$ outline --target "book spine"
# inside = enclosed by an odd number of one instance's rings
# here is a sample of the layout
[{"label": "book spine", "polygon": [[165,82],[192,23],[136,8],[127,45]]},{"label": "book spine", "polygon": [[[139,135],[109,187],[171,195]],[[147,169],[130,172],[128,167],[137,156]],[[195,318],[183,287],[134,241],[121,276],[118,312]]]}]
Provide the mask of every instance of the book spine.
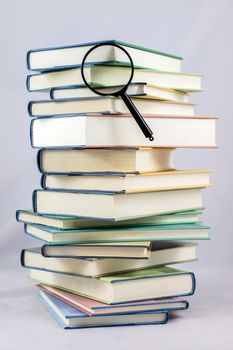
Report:
[{"label": "book spine", "polygon": [[45,257],[49,257],[46,253],[46,249],[48,245],[46,244],[42,246],[41,249],[41,255]]},{"label": "book spine", "polygon": [[50,97],[50,99],[54,100],[54,93],[55,89],[50,89],[49,95]]},{"label": "book spine", "polygon": [[33,137],[34,125],[35,119],[32,119],[30,125],[30,141],[31,147],[35,148],[34,143]]},{"label": "book spine", "polygon": [[17,210],[16,213],[16,221],[19,222],[20,222],[19,218],[20,212],[20,210]]},{"label": "book spine", "polygon": [[31,92],[32,91],[30,87],[30,85],[31,75],[29,75],[28,77],[27,75],[26,81],[26,85],[27,91]]},{"label": "book spine", "polygon": [[33,117],[32,111],[32,107],[34,103],[34,101],[30,101],[28,104],[27,111],[28,109],[28,113],[30,117]]},{"label": "book spine", "polygon": [[34,212],[37,213],[37,190],[34,190],[32,194],[32,207]]},{"label": "book spine", "polygon": [[48,189],[46,185],[46,174],[43,174],[41,177],[41,181],[40,182],[41,188],[45,190]]},{"label": "book spine", "polygon": [[37,166],[40,173],[41,173],[45,172],[43,170],[42,163],[43,153],[42,155],[43,150],[41,149],[40,149],[37,154]]},{"label": "book spine", "polygon": [[20,257],[20,262],[22,267],[25,267],[25,251],[27,250],[23,249],[21,252]]}]

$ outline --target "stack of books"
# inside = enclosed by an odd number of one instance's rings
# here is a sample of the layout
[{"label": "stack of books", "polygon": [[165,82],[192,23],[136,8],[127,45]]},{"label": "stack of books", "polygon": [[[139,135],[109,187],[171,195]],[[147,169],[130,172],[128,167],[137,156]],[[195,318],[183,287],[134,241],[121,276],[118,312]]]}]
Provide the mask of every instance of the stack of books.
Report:
[{"label": "stack of books", "polygon": [[[176,170],[173,159],[176,147],[215,147],[215,117],[195,116],[193,104],[189,103],[189,94],[201,90],[202,75],[181,72],[181,58],[168,54],[121,42],[107,41],[116,43],[129,51],[135,66],[133,81],[129,86],[127,92],[154,133],[154,142],[147,140],[119,97],[98,97],[83,84],[80,65],[85,54],[95,43],[91,43],[66,47],[34,50],[29,52],[27,58],[29,69],[36,72],[28,77],[27,84],[29,91],[48,91],[51,99],[29,102],[29,113],[33,118],[31,122],[31,145],[38,149],[38,167],[42,174],[41,187],[33,192],[33,210],[17,210],[17,220],[24,223],[26,233],[42,242],[42,246],[23,250],[21,256],[22,265],[29,269],[30,278],[38,283],[39,299],[64,328],[167,323],[170,311],[188,309],[188,302],[183,298],[193,294],[195,289],[195,278],[193,273],[175,268],[169,265],[197,260],[195,241],[209,239],[208,228],[200,222],[199,215],[203,211],[202,190],[210,185],[210,170]],[[85,69],[91,77],[98,73],[103,76],[111,71],[113,85],[117,85],[119,76],[125,74],[129,68],[117,59],[112,52],[112,58],[107,55],[98,62],[89,62]]]}]

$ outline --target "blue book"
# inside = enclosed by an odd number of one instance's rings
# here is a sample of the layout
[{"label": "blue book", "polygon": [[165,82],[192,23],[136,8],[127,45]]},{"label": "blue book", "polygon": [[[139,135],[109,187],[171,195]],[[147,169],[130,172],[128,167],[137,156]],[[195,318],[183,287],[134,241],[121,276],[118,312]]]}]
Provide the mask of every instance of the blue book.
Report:
[{"label": "blue book", "polygon": [[42,291],[40,291],[38,296],[40,300],[45,307],[50,313],[64,329],[84,328],[97,327],[136,325],[155,324],[163,324],[167,322],[169,317],[168,312],[164,311],[160,312],[156,311],[151,312],[127,313],[118,315],[114,314],[90,316],[65,303],[57,298]]}]

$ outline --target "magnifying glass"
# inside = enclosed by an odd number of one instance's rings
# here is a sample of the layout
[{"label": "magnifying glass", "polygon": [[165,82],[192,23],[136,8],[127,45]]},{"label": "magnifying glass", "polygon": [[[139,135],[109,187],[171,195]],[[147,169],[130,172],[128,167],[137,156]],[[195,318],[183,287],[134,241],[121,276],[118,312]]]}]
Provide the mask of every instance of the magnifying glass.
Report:
[{"label": "magnifying glass", "polygon": [[[114,43],[100,43],[91,48],[84,56],[81,67],[81,75],[86,86],[94,93],[101,96],[108,96],[121,97],[131,114],[134,118],[141,129],[145,137],[152,141],[154,140],[153,133],[152,131],[141,115],[132,101],[126,93],[127,89],[133,78],[134,72],[134,66],[132,58],[124,48]],[[106,56],[109,63],[107,70],[108,74],[99,73],[97,68],[96,73],[95,81],[91,81],[90,77],[86,72],[86,76],[84,67],[91,64],[89,62],[94,62],[106,61]],[[117,86],[112,84],[113,79],[112,77],[116,66],[111,65],[113,54],[117,61],[122,63],[128,68],[123,70],[123,74],[118,74],[116,80],[116,74],[114,80],[115,82],[117,79]]]}]

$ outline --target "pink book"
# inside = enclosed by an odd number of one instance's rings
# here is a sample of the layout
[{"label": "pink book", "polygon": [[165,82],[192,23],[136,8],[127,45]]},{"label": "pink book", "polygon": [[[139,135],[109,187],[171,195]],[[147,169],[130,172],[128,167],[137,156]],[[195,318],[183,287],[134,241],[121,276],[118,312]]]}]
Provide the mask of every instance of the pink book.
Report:
[{"label": "pink book", "polygon": [[169,311],[178,310],[183,310],[187,309],[189,305],[188,302],[180,298],[174,298],[154,300],[147,300],[138,302],[122,303],[111,305],[99,302],[88,298],[65,291],[57,288],[42,284],[36,286],[41,290],[76,308],[86,314],[90,316],[95,315],[118,314],[133,313],[145,311],[160,311],[165,310]]}]

